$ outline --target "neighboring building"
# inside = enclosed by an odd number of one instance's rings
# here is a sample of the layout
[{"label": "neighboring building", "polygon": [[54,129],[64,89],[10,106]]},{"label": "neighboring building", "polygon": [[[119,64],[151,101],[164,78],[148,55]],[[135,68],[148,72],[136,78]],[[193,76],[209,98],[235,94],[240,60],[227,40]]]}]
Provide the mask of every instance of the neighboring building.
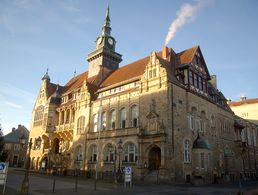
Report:
[{"label": "neighboring building", "polygon": [[[31,156],[32,161],[31,166],[36,169],[49,170],[57,168],[71,170],[77,168],[87,171],[93,171],[97,168],[101,173],[113,172],[115,167],[133,166],[134,178],[149,179],[158,174],[160,179],[176,182],[192,181],[197,182],[201,177],[207,184],[218,178],[228,178],[235,179],[241,176],[251,177],[257,174],[257,136],[246,134],[243,130],[246,126],[257,134],[257,127],[245,120],[235,116],[227,104],[227,101],[221,92],[216,88],[216,77],[210,75],[200,48],[196,46],[178,53],[171,48],[163,48],[161,52],[153,52],[148,56],[120,68],[121,55],[115,51],[116,40],[111,35],[110,19],[108,9],[101,35],[96,39],[96,49],[88,55],[89,70],[71,79],[66,85],[62,86],[50,82],[48,72],[43,76],[39,93],[32,114],[32,121],[30,135],[33,141]],[[42,140],[40,144],[36,144],[36,140]]]},{"label": "neighboring building", "polygon": [[236,115],[243,118],[248,120],[257,125],[258,125],[258,98],[252,99],[248,99],[244,96],[243,95],[239,101],[230,101],[229,99],[228,103],[230,107]]},{"label": "neighboring building", "polygon": [[13,128],[12,127],[12,132],[11,132],[4,136],[4,140],[5,144],[4,147],[7,152],[8,152],[8,156],[7,161],[9,162],[10,166],[17,167],[22,167],[24,164],[26,157],[26,146],[23,148],[21,147],[20,140],[21,137],[24,136],[28,139],[29,135],[29,131],[28,130],[25,126],[19,124],[17,129]]}]

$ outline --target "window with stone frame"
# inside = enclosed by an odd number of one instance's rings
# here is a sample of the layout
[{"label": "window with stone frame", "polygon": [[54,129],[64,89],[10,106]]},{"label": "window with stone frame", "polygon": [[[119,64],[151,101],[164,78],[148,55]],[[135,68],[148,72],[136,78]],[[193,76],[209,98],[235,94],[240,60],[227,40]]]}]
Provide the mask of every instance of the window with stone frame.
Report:
[{"label": "window with stone frame", "polygon": [[193,85],[193,71],[191,70],[189,70],[189,81],[190,85]]},{"label": "window with stone frame", "polygon": [[115,161],[115,147],[111,145],[113,144],[109,144],[105,147],[104,152],[104,159],[102,159],[106,162],[111,162]]},{"label": "window with stone frame", "polygon": [[189,140],[185,140],[184,143],[184,162],[188,163],[191,162],[191,158],[190,147],[190,141]]},{"label": "window with stone frame", "polygon": [[138,158],[138,154],[136,145],[130,142],[126,144],[125,144],[123,148],[124,152],[124,162],[128,162],[132,163],[137,162]]},{"label": "window with stone frame", "polygon": [[200,131],[198,132],[202,133],[205,133],[206,131],[206,115],[204,111],[201,112],[200,127]]},{"label": "window with stone frame", "polygon": [[195,73],[193,74],[194,78],[194,87],[198,88],[198,75]]},{"label": "window with stone frame", "polygon": [[98,114],[94,114],[93,117],[93,132],[97,132],[98,130]]},{"label": "window with stone frame", "polygon": [[44,106],[40,106],[35,110],[34,121],[34,126],[39,126],[43,124],[44,112]]},{"label": "window with stone frame", "polygon": [[124,108],[123,107],[120,111],[120,128],[125,128],[126,126],[126,109]]},{"label": "window with stone frame", "polygon": [[77,135],[83,134],[85,130],[85,116],[80,116],[77,121]]},{"label": "window with stone frame", "polygon": [[112,109],[114,110],[111,110],[110,115],[110,129],[115,129],[116,127],[116,110]]},{"label": "window with stone frame", "polygon": [[92,145],[90,148],[90,162],[97,162],[97,158],[98,150],[96,145]]},{"label": "window with stone frame", "polygon": [[200,168],[203,169],[205,168],[205,153],[200,153]]},{"label": "window with stone frame", "polygon": [[138,125],[138,121],[139,113],[138,106],[137,105],[133,105],[131,108],[131,126],[133,127],[137,127]]},{"label": "window with stone frame", "polygon": [[69,108],[66,112],[66,117],[65,122],[67,125],[70,121],[70,111]]},{"label": "window with stone frame", "polygon": [[78,161],[82,161],[83,159],[83,153],[82,146],[80,145],[76,147],[75,152],[75,160]]},{"label": "window with stone frame", "polygon": [[106,112],[103,112],[101,116],[101,130],[106,130]]}]

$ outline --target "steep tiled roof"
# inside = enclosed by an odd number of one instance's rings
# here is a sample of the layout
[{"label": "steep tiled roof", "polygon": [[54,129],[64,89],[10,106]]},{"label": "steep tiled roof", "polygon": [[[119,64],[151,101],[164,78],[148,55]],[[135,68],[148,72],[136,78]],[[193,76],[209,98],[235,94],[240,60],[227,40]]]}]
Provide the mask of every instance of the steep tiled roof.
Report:
[{"label": "steep tiled roof", "polygon": [[[149,61],[149,56],[147,56],[130,64],[123,66],[122,67],[117,69],[113,72],[101,83],[100,87],[102,88],[118,83],[131,79],[138,77],[144,74],[145,69]],[[84,80],[87,80],[88,83],[93,83],[95,79],[95,77],[89,78],[88,80],[88,71],[87,71],[73,78],[65,85],[63,89],[63,93],[69,93],[69,92],[82,86]],[[180,58],[181,64],[188,63],[192,60],[196,51],[198,47],[198,46],[191,48],[177,54],[178,57]],[[162,52],[157,52],[157,55],[160,60],[162,53]]]},{"label": "steep tiled roof", "polygon": [[68,93],[76,89],[80,88],[83,84],[83,82],[87,79],[88,75],[88,71],[85,72],[80,74],[71,79],[63,88],[63,93]]},{"label": "steep tiled roof", "polygon": [[198,49],[198,46],[197,46],[190,48],[179,53],[177,54],[178,58],[179,56],[180,62],[182,65],[185,64],[189,63],[193,60],[194,54],[195,54],[197,49]]},{"label": "steep tiled roof", "polygon": [[101,87],[105,87],[110,85],[124,81],[135,77],[141,76],[144,72],[146,66],[149,61],[149,56],[122,67],[116,70],[108,77],[102,82]]},{"label": "steep tiled roof", "polygon": [[244,104],[253,104],[258,103],[258,98],[254,98],[256,99],[248,99],[239,101],[231,102],[230,101],[229,106],[240,106]]},{"label": "steep tiled roof", "polygon": [[48,98],[50,96],[55,92],[57,85],[53,83],[48,83],[47,88]]}]

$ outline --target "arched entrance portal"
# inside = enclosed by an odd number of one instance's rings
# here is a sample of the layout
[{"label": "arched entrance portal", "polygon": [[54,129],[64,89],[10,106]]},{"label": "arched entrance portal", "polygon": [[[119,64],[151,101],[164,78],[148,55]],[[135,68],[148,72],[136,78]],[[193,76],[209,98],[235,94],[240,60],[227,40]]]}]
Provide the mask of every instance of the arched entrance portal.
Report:
[{"label": "arched entrance portal", "polygon": [[161,151],[159,147],[156,146],[152,148],[149,153],[149,170],[158,170],[160,168],[161,162]]}]

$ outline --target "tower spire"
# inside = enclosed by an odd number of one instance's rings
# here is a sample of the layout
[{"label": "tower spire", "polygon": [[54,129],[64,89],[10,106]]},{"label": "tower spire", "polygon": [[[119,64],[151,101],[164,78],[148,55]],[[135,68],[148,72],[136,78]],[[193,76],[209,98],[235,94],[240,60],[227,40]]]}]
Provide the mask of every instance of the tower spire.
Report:
[{"label": "tower spire", "polygon": [[107,7],[106,14],[103,27],[102,28],[102,34],[103,36],[108,35],[112,34],[111,33],[110,21],[109,10],[109,4],[108,2]]},{"label": "tower spire", "polygon": [[42,80],[50,80],[50,78],[48,74],[48,67],[45,74],[42,78]]}]

